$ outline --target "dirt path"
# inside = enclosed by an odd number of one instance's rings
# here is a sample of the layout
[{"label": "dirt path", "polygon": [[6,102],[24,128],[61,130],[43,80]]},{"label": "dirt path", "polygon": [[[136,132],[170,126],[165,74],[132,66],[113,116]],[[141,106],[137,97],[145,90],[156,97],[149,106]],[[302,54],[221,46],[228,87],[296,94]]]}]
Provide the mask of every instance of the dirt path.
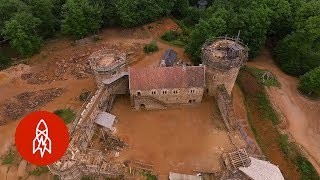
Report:
[{"label": "dirt path", "polygon": [[285,74],[275,65],[273,61],[270,53],[268,50],[264,50],[262,54],[251,62],[248,63],[249,66],[253,66],[271,71],[275,76],[276,74],[278,80],[281,84],[281,88],[272,87],[267,90],[268,95],[275,105],[277,106],[287,119],[288,127],[286,131],[290,133],[296,142],[300,144],[307,152],[308,158],[320,174],[320,142],[319,144],[320,136],[320,123],[319,119],[320,115],[320,101],[312,101],[307,99],[299,94],[297,90],[298,79],[294,77],[289,76]]}]

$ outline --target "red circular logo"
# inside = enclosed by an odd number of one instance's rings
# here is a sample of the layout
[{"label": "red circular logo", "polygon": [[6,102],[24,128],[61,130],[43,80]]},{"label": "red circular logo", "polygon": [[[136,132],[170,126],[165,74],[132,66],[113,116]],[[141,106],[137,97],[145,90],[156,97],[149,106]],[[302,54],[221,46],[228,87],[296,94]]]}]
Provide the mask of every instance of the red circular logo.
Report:
[{"label": "red circular logo", "polygon": [[51,164],[59,160],[65,153],[67,149],[69,142],[69,135],[68,130],[63,120],[56,115],[52,113],[43,111],[40,111],[31,113],[22,119],[16,129],[15,136],[15,141],[16,147],[21,156],[26,160],[31,163],[37,165],[42,166]]}]

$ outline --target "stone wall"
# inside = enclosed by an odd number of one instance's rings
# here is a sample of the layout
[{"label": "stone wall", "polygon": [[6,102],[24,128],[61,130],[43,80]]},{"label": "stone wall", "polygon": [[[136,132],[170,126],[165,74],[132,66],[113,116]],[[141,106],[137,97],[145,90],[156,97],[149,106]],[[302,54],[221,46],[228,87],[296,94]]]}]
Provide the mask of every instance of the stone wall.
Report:
[{"label": "stone wall", "polygon": [[131,96],[132,106],[137,110],[141,108],[142,107],[146,109],[164,109],[164,108],[182,104],[201,103],[204,91],[204,88],[176,88],[172,89],[157,89],[141,91],[139,90],[131,90],[130,94]]},{"label": "stone wall", "polygon": [[217,90],[218,86],[223,84],[225,87],[229,95],[231,95],[232,90],[239,72],[239,68],[233,68],[229,70],[224,70],[206,67],[206,85],[208,90],[208,94],[211,96],[215,96],[217,94]]},{"label": "stone wall", "polygon": [[117,67],[114,67],[114,69],[112,69],[104,71],[97,71],[93,70],[96,80],[96,82],[99,86],[101,84],[104,79],[106,79],[110,78],[114,75],[118,74],[125,70],[125,64],[121,65]]},{"label": "stone wall", "polygon": [[[256,156],[258,155],[261,159],[260,155],[264,155],[263,154],[255,140],[250,137],[247,133],[244,127],[245,126],[249,126],[250,125],[246,122],[248,121],[243,121],[240,124],[240,120],[235,118],[233,106],[231,97],[230,96],[227,92],[225,87],[221,84],[218,88],[216,98],[221,115],[226,126],[229,132],[238,132],[238,133],[244,141],[245,143],[247,152],[252,156],[258,157]],[[243,123],[245,122],[245,125]]]},{"label": "stone wall", "polygon": [[129,80],[128,76],[124,76],[114,82],[110,85],[105,86],[107,87],[109,93],[112,94],[129,94]]},{"label": "stone wall", "polygon": [[216,100],[224,122],[226,126],[229,131],[234,130],[237,128],[237,123],[236,119],[234,115],[234,111],[232,102],[231,98],[226,89],[223,85],[219,85],[217,89]]},{"label": "stone wall", "polygon": [[95,131],[97,126],[94,122],[97,115],[101,112],[101,108],[104,103],[110,95],[104,86],[100,86],[100,87],[82,111],[79,120],[75,120],[73,121],[77,123],[74,132],[74,134],[72,134],[72,138],[70,144],[75,147],[83,151],[87,148],[90,142]]},{"label": "stone wall", "polygon": [[[95,122],[96,117],[99,113],[103,111],[110,110],[112,106],[113,101],[115,97],[114,92],[119,93],[119,89],[121,89],[128,86],[128,78],[124,77],[119,79],[113,83],[109,85],[101,85],[95,93],[81,111],[80,115],[74,120],[70,130],[71,138],[68,150],[67,152],[72,152],[71,155],[67,153],[61,158],[66,160],[64,160],[48,166],[50,170],[53,174],[57,174],[61,179],[66,180],[80,179],[84,175],[89,175],[93,176],[102,175],[110,177],[116,176],[121,174],[122,172],[122,166],[118,164],[112,164],[108,162],[101,158],[96,160],[97,157],[101,157],[102,155],[101,151],[95,150],[88,150],[88,148],[91,143],[92,138],[98,126]],[[96,164],[89,164],[93,162],[96,162]],[[121,172],[120,174],[116,172]]]}]

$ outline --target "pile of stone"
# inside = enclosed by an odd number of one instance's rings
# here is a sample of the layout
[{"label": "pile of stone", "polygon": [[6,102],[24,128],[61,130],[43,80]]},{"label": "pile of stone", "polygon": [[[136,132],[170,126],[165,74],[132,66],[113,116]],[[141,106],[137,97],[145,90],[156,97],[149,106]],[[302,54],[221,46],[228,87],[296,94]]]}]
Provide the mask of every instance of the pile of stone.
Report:
[{"label": "pile of stone", "polygon": [[100,142],[104,143],[105,147],[105,150],[110,151],[115,151],[119,152],[122,149],[128,146],[126,143],[119,138],[108,133],[105,133],[103,138],[102,136],[100,139]]},{"label": "pile of stone", "polygon": [[17,120],[26,114],[33,111],[51,101],[55,98],[59,96],[63,93],[63,89],[61,88],[53,88],[49,89],[32,92],[25,92],[18,95],[12,99],[7,101],[6,102],[2,107],[0,112],[3,117],[4,117],[4,121],[6,122],[10,120]]}]

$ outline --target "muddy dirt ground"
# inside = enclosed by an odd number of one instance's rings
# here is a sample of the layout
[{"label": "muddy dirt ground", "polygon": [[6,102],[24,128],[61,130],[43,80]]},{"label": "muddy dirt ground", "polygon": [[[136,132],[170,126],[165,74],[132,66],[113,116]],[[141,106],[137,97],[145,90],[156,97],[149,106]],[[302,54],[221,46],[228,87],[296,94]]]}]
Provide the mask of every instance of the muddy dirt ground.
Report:
[{"label": "muddy dirt ground", "polygon": [[117,116],[118,121],[116,125],[116,134],[130,146],[120,153],[119,160],[139,161],[145,163],[155,165],[152,169],[161,176],[167,175],[171,172],[189,173],[193,174],[196,172],[213,172],[221,170],[221,156],[222,152],[230,152],[234,147],[230,141],[219,113],[214,111],[217,107],[213,98],[205,98],[202,103],[198,105],[184,106],[165,110],[145,111],[133,111],[130,105],[130,100],[128,96],[121,96],[116,100],[111,113]]},{"label": "muddy dirt ground", "polygon": [[285,131],[291,135],[291,139],[295,141],[301,145],[305,150],[309,160],[320,174],[320,145],[319,141],[320,137],[320,100],[316,101],[307,99],[300,94],[297,89],[298,78],[292,77],[285,74],[274,64],[271,54],[266,48],[259,57],[248,63],[248,65],[257,67],[262,69],[266,69],[272,72],[277,78],[281,85],[281,88],[273,87],[267,89],[267,92],[270,98],[273,103],[280,111],[284,116],[287,123]]},{"label": "muddy dirt ground", "polygon": [[[183,52],[183,48],[171,47],[167,44],[157,42],[160,49],[157,53],[150,55],[146,55],[143,51],[143,46],[153,40],[157,40],[162,33],[168,30],[178,29],[178,26],[170,19],[163,19],[156,22],[140,27],[128,29],[114,28],[103,30],[98,34],[103,39],[97,42],[89,37],[75,42],[69,39],[61,38],[47,42],[41,52],[29,59],[23,61],[28,65],[20,64],[9,68],[0,72],[0,119],[1,123],[0,130],[0,157],[4,155],[11,149],[14,144],[14,132],[20,118],[26,115],[29,111],[38,110],[55,111],[55,110],[68,107],[77,112],[83,103],[79,100],[79,96],[84,89],[95,92],[96,86],[89,67],[88,56],[95,51],[104,48],[114,48],[130,54],[128,57],[129,63],[133,66],[140,68],[147,66],[157,66],[163,53],[166,49],[171,48],[177,51],[179,59],[189,61],[189,57]],[[0,165],[0,179],[18,179],[17,166],[7,166]],[[53,177],[45,175],[38,177],[29,177],[29,179],[49,179]],[[57,88],[62,92],[45,94],[43,93]],[[22,104],[27,101],[31,104],[32,108]],[[15,112],[19,112],[15,117]],[[11,115],[6,112],[12,112]]]}]

